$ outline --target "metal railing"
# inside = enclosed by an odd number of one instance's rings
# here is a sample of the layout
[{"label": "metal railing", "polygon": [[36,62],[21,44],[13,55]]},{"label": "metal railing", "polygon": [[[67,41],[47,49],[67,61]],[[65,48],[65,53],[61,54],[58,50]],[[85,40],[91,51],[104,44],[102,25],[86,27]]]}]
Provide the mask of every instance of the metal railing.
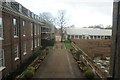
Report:
[{"label": "metal railing", "polygon": [[98,67],[94,64],[92,60],[83,50],[79,48],[76,44],[72,43],[73,47],[77,50],[83,51],[82,52],[84,57],[87,62],[87,63],[84,64],[89,65],[93,70],[94,68],[95,73],[103,80],[107,80],[107,77],[102,73],[104,72],[100,71]]}]

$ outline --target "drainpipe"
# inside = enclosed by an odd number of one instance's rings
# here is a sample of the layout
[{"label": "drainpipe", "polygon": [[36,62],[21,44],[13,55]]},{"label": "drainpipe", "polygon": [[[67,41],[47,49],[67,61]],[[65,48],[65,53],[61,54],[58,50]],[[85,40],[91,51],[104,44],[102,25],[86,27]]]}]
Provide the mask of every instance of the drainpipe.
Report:
[{"label": "drainpipe", "polygon": [[35,49],[35,43],[34,45],[35,40],[34,29],[35,31],[34,27],[35,23],[33,20],[33,54]]},{"label": "drainpipe", "polygon": [[20,62],[20,66],[22,62],[22,61],[21,48],[21,19],[19,15],[19,50]]}]

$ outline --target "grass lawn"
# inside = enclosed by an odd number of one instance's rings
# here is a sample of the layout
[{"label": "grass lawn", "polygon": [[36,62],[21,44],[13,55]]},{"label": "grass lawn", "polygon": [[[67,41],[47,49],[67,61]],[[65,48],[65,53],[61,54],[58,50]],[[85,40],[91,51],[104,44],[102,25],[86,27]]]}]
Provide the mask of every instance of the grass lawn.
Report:
[{"label": "grass lawn", "polygon": [[73,49],[73,47],[69,41],[66,41],[64,42],[66,49]]}]

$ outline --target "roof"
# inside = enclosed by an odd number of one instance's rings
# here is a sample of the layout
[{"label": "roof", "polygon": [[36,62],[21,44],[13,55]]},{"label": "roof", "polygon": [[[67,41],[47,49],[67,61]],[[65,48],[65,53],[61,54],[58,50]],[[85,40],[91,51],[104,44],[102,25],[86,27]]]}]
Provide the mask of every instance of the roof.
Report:
[{"label": "roof", "polygon": [[102,35],[111,36],[112,34],[112,30],[105,29],[101,29],[91,28],[81,28],[79,29],[75,28],[68,28],[66,31],[67,35]]}]

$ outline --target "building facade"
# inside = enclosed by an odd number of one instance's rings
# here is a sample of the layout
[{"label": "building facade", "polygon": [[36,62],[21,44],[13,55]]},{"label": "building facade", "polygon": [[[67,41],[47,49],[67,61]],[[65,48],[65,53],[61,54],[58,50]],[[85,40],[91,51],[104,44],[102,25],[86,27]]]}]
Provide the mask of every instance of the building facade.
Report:
[{"label": "building facade", "polygon": [[70,29],[66,29],[66,39],[111,39],[112,31],[113,30],[101,29],[87,28],[83,28],[79,29],[73,28],[74,29],[68,28]]},{"label": "building facade", "polygon": [[[4,76],[17,69],[20,65],[22,63],[38,50],[40,49],[41,45],[41,28],[44,28],[43,23],[40,22],[40,18],[35,14],[27,9],[23,6],[17,2],[0,2],[0,76]],[[0,78],[1,80],[1,77]]]}]

